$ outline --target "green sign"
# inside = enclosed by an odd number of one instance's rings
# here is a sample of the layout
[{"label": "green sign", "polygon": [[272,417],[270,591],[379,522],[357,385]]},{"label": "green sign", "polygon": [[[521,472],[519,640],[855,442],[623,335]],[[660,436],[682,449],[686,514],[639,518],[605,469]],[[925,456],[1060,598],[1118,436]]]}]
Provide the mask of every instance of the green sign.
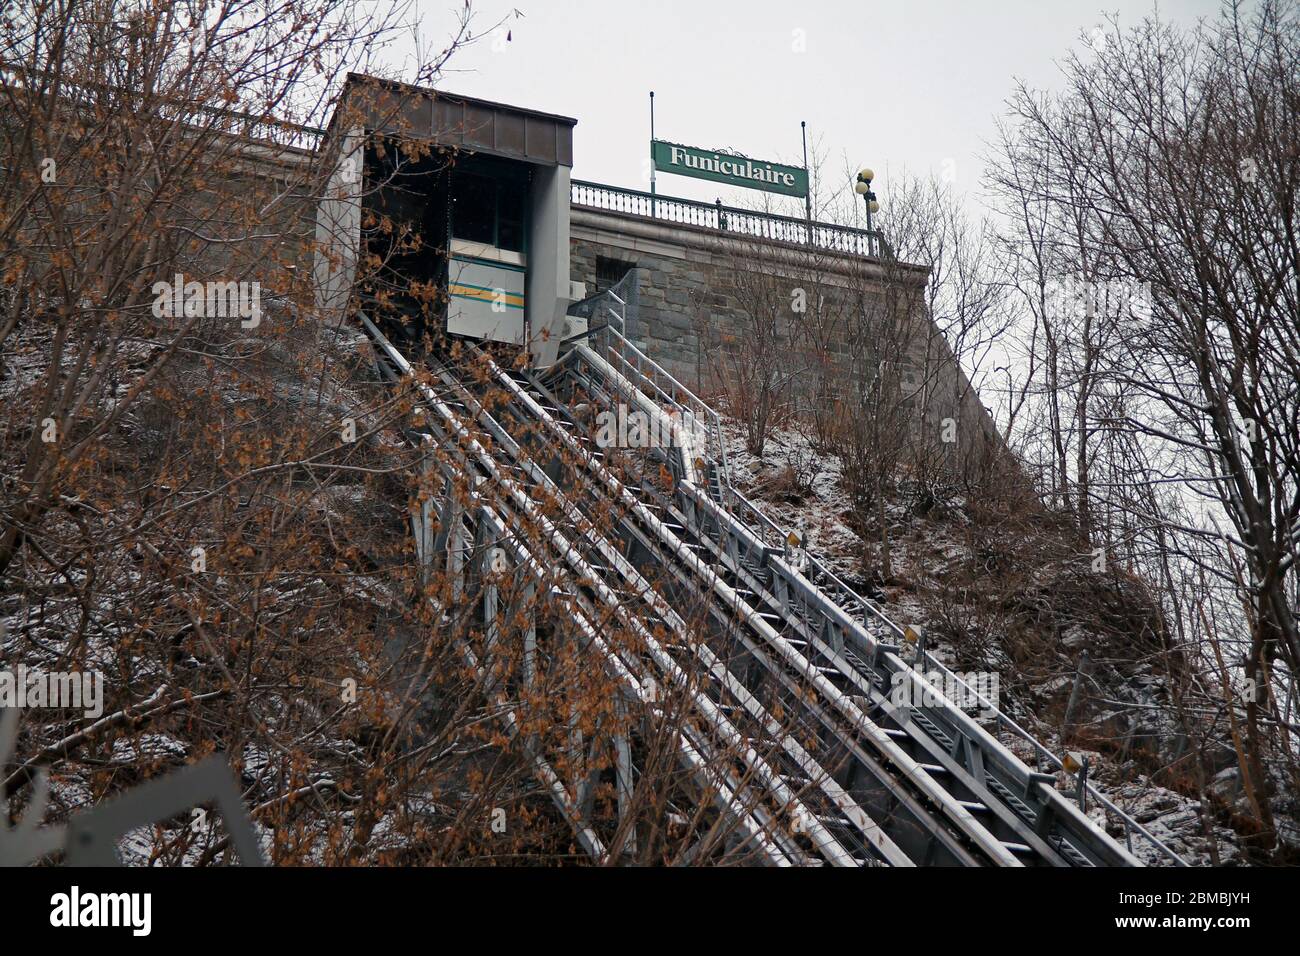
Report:
[{"label": "green sign", "polygon": [[652,158],[657,171],[694,177],[732,185],[763,190],[802,198],[808,194],[808,177],[806,169],[753,159],[734,154],[709,150],[656,140],[652,140]]}]

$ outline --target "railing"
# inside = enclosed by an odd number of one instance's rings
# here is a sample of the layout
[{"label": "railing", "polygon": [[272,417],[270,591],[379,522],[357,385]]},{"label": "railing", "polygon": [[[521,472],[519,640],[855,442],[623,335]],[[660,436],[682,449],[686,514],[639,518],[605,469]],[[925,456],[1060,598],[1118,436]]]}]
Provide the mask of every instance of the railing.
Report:
[{"label": "railing", "polygon": [[[732,483],[720,415],[630,342],[611,324],[600,329],[600,350],[623,373],[663,404],[683,413],[688,411],[709,423],[710,449],[716,456],[724,504],[756,530],[760,539],[776,549],[782,549],[786,532]],[[984,712],[992,714],[997,733],[1008,733],[1030,744],[1039,759],[1058,771],[1066,771],[1063,761],[1026,729],[1002,711],[996,703],[970,686],[918,643],[910,664],[924,675],[937,670],[978,700]],[[1101,807],[1123,825],[1126,847],[1132,853],[1135,841],[1146,844],[1173,867],[1189,865],[1174,851],[1086,780],[1080,777],[1079,797]],[[805,551],[804,575],[830,583],[837,591],[862,608],[864,619],[871,618],[900,648],[908,643],[904,632],[877,603],[857,592],[824,564]],[[610,310],[619,325],[624,325],[626,316]]]},{"label": "railing", "polygon": [[713,204],[577,180],[571,182],[571,202],[575,205],[700,227],[738,235],[817,248],[844,254],[875,258],[892,257],[892,250],[879,231],[870,231],[723,205],[720,200]]},{"label": "railing", "polygon": [[[603,341],[602,355],[614,368],[637,384],[655,400],[677,412],[681,421],[694,421],[704,427],[707,437],[707,447],[699,450],[719,462],[724,476],[728,467],[727,450],[720,417],[712,408],[651,359],[611,324],[598,333]],[[620,328],[625,327],[625,313],[621,315],[610,308],[611,317],[617,319]],[[621,306],[625,305],[617,296],[607,293]]]},{"label": "railing", "polygon": [[[327,130],[225,107],[216,107],[186,99],[158,95],[151,102],[159,119],[177,120],[192,131],[208,133],[219,132],[229,136],[252,139],[256,144],[289,147],[309,153],[315,152]],[[30,89],[35,81],[35,91],[44,95],[45,89],[38,84],[49,84],[48,89],[57,89],[59,102],[73,108],[98,102],[104,95],[121,98],[125,102],[127,97],[139,96],[138,91],[100,82],[82,83],[44,71],[31,69],[23,64],[10,61],[0,61],[0,84],[20,89]],[[198,116],[214,117],[212,122],[199,122]]]},{"label": "railing", "polygon": [[[910,662],[913,668],[925,674],[937,671],[943,675],[943,687],[959,685],[974,699],[978,700],[982,713],[991,714],[997,731],[1009,733],[1028,743],[1037,757],[1057,771],[1067,771],[1061,758],[1049,750],[1029,731],[1003,712],[996,703],[972,687],[924,648],[923,642],[919,642]],[[1184,867],[1188,865],[1179,855],[1084,779],[1082,792],[1087,794],[1087,801],[1101,806],[1124,826],[1126,848],[1132,853],[1135,839],[1151,847],[1171,865]],[[863,608],[864,618],[870,617],[901,647],[908,643],[903,630],[872,600],[860,594],[811,554],[805,553],[805,575],[831,582],[833,586]],[[725,491],[735,512],[769,533],[770,537],[763,536],[765,543],[775,541],[778,548],[785,532],[757,506],[731,484],[729,475],[724,467],[723,474],[727,476]]]}]

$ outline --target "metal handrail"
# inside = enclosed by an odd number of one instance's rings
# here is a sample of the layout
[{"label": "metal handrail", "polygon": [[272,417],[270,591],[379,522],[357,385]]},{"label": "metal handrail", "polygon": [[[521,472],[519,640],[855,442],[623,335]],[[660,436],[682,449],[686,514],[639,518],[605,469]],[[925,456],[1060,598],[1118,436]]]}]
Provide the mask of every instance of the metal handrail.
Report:
[{"label": "metal handrail", "polygon": [[[600,331],[611,340],[604,349],[644,383],[653,393],[679,412],[689,410],[655,379],[665,380],[687,399],[694,414],[702,414],[710,423],[720,454],[717,459],[721,490],[755,523],[771,532],[778,543],[784,541],[785,531],[733,485],[721,432],[721,420],[719,414],[610,325]],[[977,689],[972,687],[922,647],[911,664],[919,672],[926,666],[938,671],[970,692],[993,717],[997,729],[1007,731],[1029,743],[1037,754],[1058,770],[1065,770],[1063,761]],[[1111,801],[1086,779],[1081,790],[1123,823],[1127,847],[1131,850],[1135,833],[1176,866],[1189,865],[1177,853]],[[858,593],[828,567],[805,550],[804,557],[810,570],[832,584],[860,606],[898,639],[904,639],[904,631],[872,600]],[[618,347],[629,349],[634,361],[618,353]]]},{"label": "metal handrail", "polygon": [[571,203],[575,205],[706,228],[773,241],[813,246],[845,254],[875,258],[892,256],[892,251],[879,230],[868,230],[724,205],[719,201],[710,203],[573,179],[571,183]]},{"label": "metal handrail", "polygon": [[[987,710],[992,711],[997,729],[1006,729],[1028,742],[1038,755],[1046,760],[1058,770],[1069,773],[1061,759],[1050,751],[1035,737],[1009,717],[976,688],[972,687],[924,648],[920,648],[913,665],[914,669],[923,670],[926,664],[941,672],[946,680],[950,679],[964,688]],[[1123,822],[1125,829],[1126,843],[1131,852],[1133,833],[1138,834],[1176,866],[1189,866],[1185,860],[1124,811],[1111,801],[1092,784],[1084,781],[1083,792],[1103,806]]]},{"label": "metal handrail", "polygon": [[[614,616],[638,634],[644,648],[673,686],[690,687],[689,679],[641,618],[631,612],[560,526],[541,512],[517,479],[504,473],[492,452],[471,433],[448,405],[429,385],[417,382],[416,387],[448,433],[465,442],[463,475],[474,474],[467,466],[470,461],[502,491],[500,500],[517,509],[564,560],[593,590]],[[734,792],[729,775],[717,773],[718,757],[709,752],[709,738],[689,728],[678,741],[686,760],[710,782],[718,799],[736,812],[739,821],[776,865],[784,865],[782,854],[763,826],[751,821],[753,813]],[[634,672],[593,624],[582,605],[572,609],[572,620],[599,651],[625,686],[645,703],[653,702],[644,689],[643,677]],[[482,512],[492,518],[501,541],[509,543],[537,580],[545,582],[548,576],[514,528],[509,528],[496,516],[499,509],[483,504]],[[744,740],[720,706],[701,693],[697,698],[707,726],[733,747]],[[402,378],[415,374],[410,363],[363,311],[358,313],[365,330]],[[595,546],[601,559],[639,577],[638,573],[611,548],[589,535],[579,540]],[[571,806],[562,785],[557,792],[554,782],[560,779],[543,759],[533,756],[562,810],[568,816]],[[755,754],[748,768],[776,792],[784,786],[763,757]],[[588,826],[578,834],[595,859],[603,859],[605,850]],[[663,602],[649,584],[640,578],[634,585],[635,592],[653,605]],[[503,449],[510,447],[509,435],[493,422],[490,432]],[[493,366],[497,379],[510,389],[512,381]],[[544,473],[532,462],[533,479],[544,478]],[[567,507],[565,514],[576,526],[578,514]],[[800,802],[786,790],[786,803]],[[546,418],[546,413],[534,405],[532,411]],[[506,709],[504,716],[513,722],[513,711]],[[827,841],[835,840],[823,829]]]},{"label": "metal handrail", "polygon": [[[708,422],[709,443],[724,474],[729,467],[726,445],[723,439],[720,416],[715,410],[626,338],[626,302],[611,291],[605,291],[605,295],[617,302],[624,310],[623,315],[607,307],[608,313],[618,322],[619,330],[610,325],[603,326],[597,331],[612,341],[605,344],[604,351],[618,364],[635,373],[635,378],[649,387],[650,391],[670,407],[683,415],[688,413],[696,419]],[[685,399],[685,404],[677,398],[678,393]],[[631,353],[632,359],[628,358],[624,351]]]}]

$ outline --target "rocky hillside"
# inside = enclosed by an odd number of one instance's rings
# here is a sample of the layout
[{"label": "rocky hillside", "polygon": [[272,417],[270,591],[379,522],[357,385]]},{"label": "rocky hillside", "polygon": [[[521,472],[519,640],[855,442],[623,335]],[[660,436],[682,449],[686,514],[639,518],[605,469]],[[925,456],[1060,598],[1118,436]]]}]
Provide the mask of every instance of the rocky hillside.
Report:
[{"label": "rocky hillside", "polygon": [[[998,673],[1001,710],[1057,755],[1087,756],[1090,780],[1114,803],[1193,865],[1245,863],[1242,835],[1233,828],[1244,800],[1231,747],[1206,741],[1205,723],[1181,717],[1170,692],[1174,684],[1196,678],[1184,658],[1166,642],[1157,598],[1145,582],[1121,568],[1095,568],[1094,555],[1079,552],[1065,526],[1034,501],[951,488],[937,502],[904,480],[886,506],[891,574],[882,575],[880,527],[856,520],[841,482],[841,462],[833,455],[816,451],[798,428],[775,429],[760,459],[748,453],[740,425],[725,421],[733,480],[779,524],[802,530],[808,547],[861,593],[880,602],[897,623],[924,635],[925,649],[953,671]],[[1057,774],[1060,790],[1074,792],[1078,779],[1051,766],[1025,740],[1003,730],[998,737],[1032,767]],[[1300,845],[1295,806],[1280,796],[1275,805],[1296,845]],[[1088,812],[1117,837],[1123,828],[1098,805]],[[1160,854],[1135,846],[1151,865],[1161,864]],[[1067,708],[1076,682],[1081,688],[1066,728]]]}]

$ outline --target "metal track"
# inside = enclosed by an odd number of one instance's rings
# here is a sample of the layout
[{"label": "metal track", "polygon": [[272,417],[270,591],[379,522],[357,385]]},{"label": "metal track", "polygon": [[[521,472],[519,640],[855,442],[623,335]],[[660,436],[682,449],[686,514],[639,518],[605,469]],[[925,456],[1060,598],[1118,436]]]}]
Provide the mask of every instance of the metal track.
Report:
[{"label": "metal track", "polygon": [[[466,376],[448,365],[435,369],[442,387],[426,391],[444,440],[478,429],[490,436],[491,451],[474,442],[467,466],[490,486],[482,492],[497,537],[524,521],[542,523],[553,551],[582,584],[573,588],[576,627],[644,704],[647,681],[693,689],[690,705],[704,720],[682,761],[714,788],[721,768],[729,768],[718,804],[767,862],[845,865],[1141,865],[1054,788],[1054,777],[1031,771],[980,725],[934,690],[870,622],[865,603],[814,562],[805,570],[738,515],[717,449],[684,446],[656,450],[630,472],[624,459],[613,468],[573,409],[581,403],[611,411],[622,403],[663,418],[667,402],[655,380],[625,362],[620,370],[584,344],[572,348],[546,380],[502,370],[480,355],[490,377]],[[637,634],[644,651],[634,656],[599,643],[593,624],[603,612]],[[528,491],[543,489],[564,515],[563,531],[541,518]],[[410,374],[409,365],[363,315],[364,326],[398,374]],[[707,640],[684,620],[686,609],[703,609]],[[543,462],[570,462],[563,491]],[[545,559],[517,545],[516,563],[547,567]],[[901,684],[914,691],[900,707],[890,692]],[[571,821],[574,800],[552,787]]]},{"label": "metal track", "polygon": [[[521,464],[518,446],[482,407],[475,407],[476,416],[495,440],[491,450],[474,437],[465,403],[474,403],[469,391],[460,387],[460,397],[449,397],[422,386],[428,410],[430,439],[450,448],[456,442],[468,449],[459,477],[469,479],[482,503],[454,519],[457,527],[478,512],[493,544],[509,544],[517,566],[547,586],[558,558],[569,572],[567,596],[575,630],[625,688],[630,699],[653,710],[660,687],[682,692],[695,719],[684,723],[680,744],[682,764],[699,777],[702,789],[735,824],[742,841],[764,862],[780,865],[826,862],[841,866],[861,863],[819,821],[816,804],[799,767],[797,746],[764,749],[761,729],[766,716],[726,674],[725,668],[689,635],[649,585],[593,527],[574,535],[582,523],[576,509],[569,513],[574,523],[564,533],[545,517],[529,495],[528,483],[545,480],[536,463]],[[611,856],[582,814],[581,784],[565,785],[542,755],[535,755],[539,774],[591,855],[601,861]],[[413,374],[408,362],[363,314],[360,320],[375,343],[389,378]],[[602,609],[641,638],[637,654],[610,645],[599,633]],[[520,539],[519,528],[540,529],[546,555],[538,555],[539,542]],[[660,618],[629,608],[628,595],[639,595]],[[653,635],[666,626],[678,641],[666,646]],[[499,700],[512,727],[519,722],[505,698]],[[417,519],[417,540],[426,540],[427,532]],[[469,656],[471,665],[486,671],[488,664]],[[456,389],[456,379],[444,371],[444,383]],[[740,728],[734,720],[736,714],[750,719]],[[693,667],[692,656],[703,660],[705,668]],[[710,682],[700,688],[700,673]]]},{"label": "metal track", "polygon": [[[850,723],[850,729],[875,746],[894,774],[912,784],[939,810],[945,825],[953,827],[991,862],[1002,865],[1138,865],[1138,861],[1054,789],[1054,777],[1029,770],[992,735],[925,681],[907,662],[786,560],[783,549],[773,548],[722,505],[715,464],[700,457],[680,462],[670,509],[682,533],[701,543],[766,614],[758,630],[789,659],[790,640],[804,656],[800,662],[808,687]],[[645,392],[584,345],[574,349],[569,374],[581,379],[585,395],[604,393],[603,402],[632,401],[645,408]],[[911,686],[900,707],[891,703],[891,691],[900,683]],[[917,862],[934,862],[935,845],[916,848],[925,855]],[[685,459],[699,450],[679,449],[665,457]],[[879,779],[872,790],[891,789],[888,782]],[[787,640],[773,641],[778,626]]]},{"label": "metal track", "polygon": [[[696,501],[702,490],[742,524],[766,552],[781,557],[787,534],[731,484],[720,416],[618,332],[624,326],[625,303],[612,290],[605,293],[607,322],[597,332],[598,347],[573,349],[563,359],[578,371],[596,358],[596,379],[607,378],[611,365],[627,399],[653,411],[656,407],[691,416],[707,427],[704,442],[687,456],[690,460],[681,472],[692,479],[680,487]],[[807,593],[802,584],[812,583],[820,593],[813,600],[837,627],[845,616],[888,654],[882,658],[872,649],[867,656],[874,669],[884,662],[880,687],[889,687],[892,681],[903,681],[915,689],[914,675],[937,675],[945,685],[959,685],[967,696],[976,699],[996,732],[1016,737],[1031,748],[1039,764],[1064,772],[1063,761],[990,700],[968,685],[916,641],[905,664],[898,656],[905,632],[874,602],[858,594],[811,554],[804,554],[800,563],[800,575],[787,579],[779,562],[768,564],[800,595]],[[1044,798],[1052,802],[1046,812],[1038,815],[1033,798],[1027,801],[1022,796],[1039,797],[1035,782],[1051,785],[1051,775],[1033,773],[999,745],[992,755],[988,787],[1022,818],[1042,827],[1059,826],[1068,831],[1079,829],[1079,812],[1060,793]],[[1185,860],[1086,781],[1079,780],[1074,788],[1080,800],[1104,810],[1107,819],[1123,826],[1125,847],[1130,858],[1137,843],[1168,865],[1188,866]],[[932,736],[949,740],[958,752],[969,754],[982,740],[969,738],[970,727],[948,727],[943,718],[957,709],[944,704]],[[1086,822],[1077,839],[1088,845],[1097,838]],[[1068,838],[1064,851],[1072,863],[1082,863],[1075,855],[1076,848]],[[1092,862],[1115,862],[1107,852]],[[997,738],[980,727],[976,731],[998,743]],[[1070,815],[1065,820],[1055,819],[1060,810]],[[934,724],[924,713],[918,722]],[[608,307],[611,301],[624,313]]]}]

